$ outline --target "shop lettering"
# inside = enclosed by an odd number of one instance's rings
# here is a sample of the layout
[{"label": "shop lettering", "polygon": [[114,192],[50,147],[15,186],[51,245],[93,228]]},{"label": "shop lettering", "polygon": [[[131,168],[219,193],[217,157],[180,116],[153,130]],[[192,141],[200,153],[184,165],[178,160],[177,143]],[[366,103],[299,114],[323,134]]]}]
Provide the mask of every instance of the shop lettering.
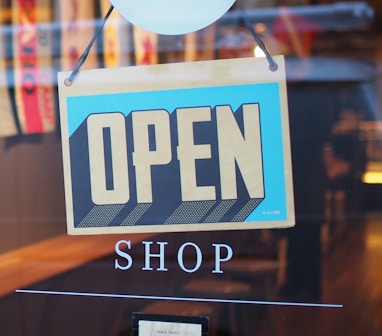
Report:
[{"label": "shop lettering", "polygon": [[[78,0],[72,0],[71,3],[71,16],[69,20],[68,27],[69,35],[73,35],[73,39],[68,39],[68,41],[70,41],[74,42],[76,39],[74,35],[75,34],[77,34],[79,27],[78,23],[79,21],[79,4]],[[73,46],[70,46],[69,56],[69,60],[70,68],[71,68],[75,67],[80,55],[80,53],[75,45],[71,45]]]},{"label": "shop lettering", "polygon": [[37,60],[36,55],[37,53],[36,48],[37,30],[34,17],[35,15],[35,9],[32,1],[26,1],[21,1],[20,8],[20,21],[21,25],[19,38],[20,46],[20,54],[22,74],[22,86],[23,90],[26,95],[30,96],[34,94],[36,89],[36,84],[34,76],[35,70],[37,66]]},{"label": "shop lettering", "polygon": [[78,28],[78,19],[79,9],[79,5],[77,0],[72,0],[71,3],[71,7],[72,11],[71,13],[71,17],[69,21],[69,25],[68,29],[76,31]]},{"label": "shop lettering", "polygon": [[[124,114],[118,112],[93,114],[88,117],[87,122],[89,153],[91,199],[95,205],[126,204],[131,198],[131,186],[134,185],[134,202],[148,204],[154,202],[152,167],[165,166],[177,160],[181,201],[185,202],[225,200],[238,200],[237,177],[239,171],[246,190],[246,195],[251,199],[264,199],[261,141],[259,113],[259,105],[254,103],[241,105],[242,126],[240,128],[233,112],[230,106],[202,107],[180,108],[176,109],[175,131],[170,121],[171,115],[164,109],[132,112],[131,119],[132,130],[127,130]],[[197,130],[207,122],[211,130],[218,135],[212,151],[212,145],[208,143],[197,143]],[[201,184],[198,180],[199,174],[207,174],[198,165],[201,161],[205,162],[209,160],[217,163],[212,166],[215,170]],[[109,173],[112,177],[112,186],[108,186],[105,153],[105,130],[109,141],[110,155]],[[127,135],[132,133],[131,143],[127,143]],[[209,182],[208,178],[215,180]],[[128,164],[132,159],[132,165]],[[131,184],[132,179],[135,183]]]},{"label": "shop lettering", "polygon": [[49,33],[47,29],[38,28],[38,37],[39,45],[44,46],[48,46],[50,41],[50,37]]},{"label": "shop lettering", "polygon": [[51,74],[46,69],[38,69],[37,48],[37,41],[40,46],[47,46],[49,42],[49,35],[47,30],[42,28],[37,28],[35,17],[36,17],[35,8],[32,1],[23,1],[20,7],[20,22],[21,24],[19,36],[20,47],[21,75],[21,85],[25,99],[33,99],[38,100],[33,103],[40,102],[41,110],[45,119],[51,125],[54,121],[54,115],[51,113],[53,109],[53,100],[52,89],[48,85],[52,82]]},{"label": "shop lettering", "polygon": [[43,118],[42,119],[46,121],[46,124],[53,125],[55,121],[55,116],[53,112],[54,110],[54,97],[52,93],[52,89],[49,85],[52,79],[50,74],[42,69],[40,69],[39,76],[40,83],[38,89],[38,96],[41,108],[40,112]]},{"label": "shop lettering", "polygon": [[32,95],[34,92],[36,88],[36,84],[35,79],[31,73],[25,73],[23,76],[23,80],[22,84],[25,92],[29,95]]},{"label": "shop lettering", "polygon": [[[165,260],[166,254],[166,247],[169,243],[164,241],[155,243],[152,241],[143,241],[142,244],[144,247],[144,265],[142,268],[143,271],[151,271],[166,272],[169,270]],[[187,273],[194,273],[199,270],[203,262],[203,254],[201,249],[195,242],[186,242],[177,249],[177,266],[183,271]],[[133,265],[133,258],[127,251],[131,249],[131,241],[127,240],[120,240],[115,245],[115,251],[119,258],[115,258],[114,268],[117,270],[121,270],[125,271],[130,269]],[[213,243],[212,245],[214,252],[214,261],[212,273],[223,273],[222,266],[223,263],[229,261],[233,255],[233,250],[229,245]],[[189,257],[187,265],[184,260],[184,256],[187,250],[188,255],[194,255],[194,260],[190,263]],[[156,268],[153,267],[154,261],[156,258]]]}]

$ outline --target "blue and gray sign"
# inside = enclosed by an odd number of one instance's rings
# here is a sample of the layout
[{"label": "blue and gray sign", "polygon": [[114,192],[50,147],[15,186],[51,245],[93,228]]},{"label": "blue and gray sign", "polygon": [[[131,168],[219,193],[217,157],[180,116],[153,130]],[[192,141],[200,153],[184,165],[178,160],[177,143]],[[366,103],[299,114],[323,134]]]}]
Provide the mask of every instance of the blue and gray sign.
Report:
[{"label": "blue and gray sign", "polygon": [[292,225],[290,210],[291,205],[290,162],[289,143],[285,144],[285,113],[281,99],[279,82],[266,82],[142,91],[79,95],[66,97],[66,113],[69,156],[66,179],[70,176],[70,207],[72,215],[72,232],[91,233],[100,229],[106,232],[173,231],[254,228]]}]

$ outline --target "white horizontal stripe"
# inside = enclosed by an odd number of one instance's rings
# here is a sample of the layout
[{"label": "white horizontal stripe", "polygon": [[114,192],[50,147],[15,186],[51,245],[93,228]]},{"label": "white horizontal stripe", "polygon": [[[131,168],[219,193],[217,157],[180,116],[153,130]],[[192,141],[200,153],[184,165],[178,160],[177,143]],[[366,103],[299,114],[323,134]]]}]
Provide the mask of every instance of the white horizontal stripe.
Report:
[{"label": "white horizontal stripe", "polygon": [[56,291],[42,290],[34,290],[20,289],[15,291],[16,293],[33,294],[56,295],[76,296],[93,297],[125,298],[130,299],[143,299],[156,300],[179,301],[189,301],[223,303],[248,304],[270,305],[287,306],[314,307],[323,308],[343,308],[343,305],[339,304],[328,304],[314,303],[292,302],[265,301],[247,300],[220,299],[210,298],[195,298],[173,297],[154,296],[144,295],[113,294],[109,293],[99,293],[77,292]]}]

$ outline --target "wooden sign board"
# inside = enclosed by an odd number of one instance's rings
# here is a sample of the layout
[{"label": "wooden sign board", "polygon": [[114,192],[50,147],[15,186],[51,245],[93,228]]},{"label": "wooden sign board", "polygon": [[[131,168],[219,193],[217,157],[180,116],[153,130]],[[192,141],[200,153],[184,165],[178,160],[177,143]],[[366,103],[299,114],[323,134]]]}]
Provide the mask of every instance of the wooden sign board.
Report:
[{"label": "wooden sign board", "polygon": [[277,56],[278,71],[270,71],[266,59],[247,58],[109,69],[87,70],[80,73],[71,87],[64,86],[64,80],[70,73],[58,74],[68,230],[68,234],[86,234],[243,229],[285,227],[294,226],[294,210],[287,100],[284,59]]}]

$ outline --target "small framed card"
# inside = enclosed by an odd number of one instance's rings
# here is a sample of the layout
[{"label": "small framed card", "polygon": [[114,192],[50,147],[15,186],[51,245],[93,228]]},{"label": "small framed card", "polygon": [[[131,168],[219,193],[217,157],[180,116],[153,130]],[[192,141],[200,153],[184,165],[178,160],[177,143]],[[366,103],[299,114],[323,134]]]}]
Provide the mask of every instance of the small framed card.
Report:
[{"label": "small framed card", "polygon": [[148,314],[140,313],[133,313],[133,336],[208,336],[208,325],[209,321],[208,317],[181,316]]}]

